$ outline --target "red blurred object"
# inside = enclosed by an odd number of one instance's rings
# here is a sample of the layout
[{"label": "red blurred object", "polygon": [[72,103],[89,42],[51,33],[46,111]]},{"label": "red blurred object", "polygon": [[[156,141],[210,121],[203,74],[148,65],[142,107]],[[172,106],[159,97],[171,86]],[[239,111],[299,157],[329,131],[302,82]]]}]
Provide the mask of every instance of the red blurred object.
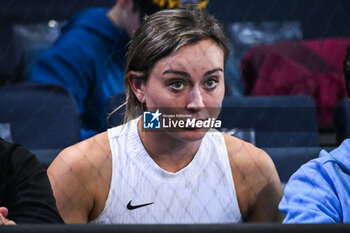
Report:
[{"label": "red blurred object", "polygon": [[347,48],[350,44],[350,38],[331,38],[329,39],[308,40],[294,41],[289,41],[273,44],[254,47],[247,52],[242,61],[242,76],[246,87],[245,91],[247,95],[261,96],[290,95],[310,95],[314,98],[317,108],[319,124],[332,124],[334,107],[343,98],[347,96],[343,74],[342,67]]}]

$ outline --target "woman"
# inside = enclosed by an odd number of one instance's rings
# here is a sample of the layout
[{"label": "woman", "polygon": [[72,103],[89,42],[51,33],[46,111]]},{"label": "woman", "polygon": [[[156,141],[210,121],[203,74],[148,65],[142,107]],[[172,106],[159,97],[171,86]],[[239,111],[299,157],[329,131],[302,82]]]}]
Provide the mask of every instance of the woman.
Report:
[{"label": "woman", "polygon": [[[72,146],[62,151],[49,168],[48,172],[57,202],[59,211],[66,223],[84,223],[89,222],[118,224],[119,223],[231,223],[245,221],[282,221],[277,207],[282,195],[282,189],[274,164],[266,153],[250,144],[233,137],[222,134],[196,122],[204,122],[217,117],[224,95],[224,66],[228,52],[227,40],[217,21],[211,16],[201,10],[191,10],[177,9],[160,11],[146,19],[137,31],[129,49],[125,77],[127,100],[127,107],[124,125],[110,129],[106,132]],[[169,120],[189,120],[195,124],[154,129],[144,129],[150,125],[144,124],[146,113],[139,117],[145,111],[155,111],[149,122],[170,116]]]}]

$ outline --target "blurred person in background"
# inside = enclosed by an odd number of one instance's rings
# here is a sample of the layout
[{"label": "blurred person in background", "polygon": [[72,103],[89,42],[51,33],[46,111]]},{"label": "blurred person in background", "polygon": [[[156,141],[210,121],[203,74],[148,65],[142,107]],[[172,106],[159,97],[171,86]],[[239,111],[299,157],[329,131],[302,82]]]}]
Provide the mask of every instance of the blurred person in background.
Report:
[{"label": "blurred person in background", "polygon": [[[284,223],[350,223],[350,139],[345,139],[339,147],[328,153],[327,151],[321,151],[318,158],[310,161],[305,164],[295,172],[288,182],[285,188],[285,194],[279,206],[280,210],[284,213],[286,217]],[[349,46],[343,67],[347,91],[350,99],[350,48]]]},{"label": "blurred person in background", "polygon": [[63,223],[57,209],[56,204],[45,168],[40,163],[35,156],[21,146],[16,144],[7,142],[0,138],[0,157],[1,161],[0,166],[0,224],[11,225],[18,224],[41,223]]},{"label": "blurred person in background", "polygon": [[125,82],[127,99],[126,103],[125,124],[111,129],[63,150],[49,167],[48,173],[60,213],[66,223],[140,224],[223,223],[236,223],[244,221],[269,222],[281,222],[283,217],[277,208],[282,195],[282,186],[271,158],[263,151],[244,141],[222,133],[208,126],[181,127],[150,129],[144,127],[146,111],[152,111],[153,120],[158,119],[160,113],[191,115],[189,119],[199,123],[218,116],[224,96],[224,65],[229,53],[228,41],[216,19],[204,11],[196,9],[161,10],[147,18],[136,32],[129,48],[125,76]]},{"label": "blurred person in background", "polygon": [[[88,138],[106,129],[106,105],[108,100],[111,96],[123,93],[124,88],[123,79],[127,46],[135,31],[139,26],[144,17],[153,13],[162,8],[171,8],[179,6],[182,1],[132,0],[118,0],[111,9],[100,8],[84,10],[73,17],[62,30],[62,34],[56,43],[39,57],[32,68],[31,77],[31,81],[39,83],[47,83],[58,84],[64,87],[73,93],[78,105],[81,117],[82,129],[81,131],[82,139]],[[200,7],[206,7],[208,0],[206,1],[200,1]]]},{"label": "blurred person in background", "polygon": [[112,96],[123,92],[123,78],[127,46],[135,31],[139,26],[142,19],[145,15],[150,14],[161,8],[151,0],[118,0],[111,9],[103,8],[99,8],[84,10],[78,13],[62,28],[62,32],[60,37],[54,45],[39,56],[32,69],[31,77],[31,81],[39,83],[49,83],[61,85],[71,92],[72,92],[77,102],[81,116],[82,124],[81,134],[83,139],[87,138],[105,129],[105,109],[108,98]]}]

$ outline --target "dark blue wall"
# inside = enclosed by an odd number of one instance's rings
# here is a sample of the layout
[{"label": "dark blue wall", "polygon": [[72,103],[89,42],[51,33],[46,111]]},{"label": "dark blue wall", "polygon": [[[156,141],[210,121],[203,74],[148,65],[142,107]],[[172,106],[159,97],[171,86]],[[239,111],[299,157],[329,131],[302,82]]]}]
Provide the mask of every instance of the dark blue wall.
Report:
[{"label": "dark blue wall", "polygon": [[219,19],[226,24],[230,22],[241,21],[251,21],[255,22],[264,21],[284,21],[297,20],[301,21],[305,38],[335,37],[340,36],[350,36],[350,1],[346,0],[211,0],[208,10],[212,13]]}]

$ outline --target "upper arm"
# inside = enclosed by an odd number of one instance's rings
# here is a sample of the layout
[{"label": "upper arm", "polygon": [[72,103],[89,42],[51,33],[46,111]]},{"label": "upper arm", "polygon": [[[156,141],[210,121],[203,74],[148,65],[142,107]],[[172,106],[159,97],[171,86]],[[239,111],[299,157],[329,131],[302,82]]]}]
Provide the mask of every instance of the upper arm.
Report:
[{"label": "upper arm", "polygon": [[283,195],[283,191],[281,183],[273,162],[272,160],[264,151],[260,150],[259,156],[256,156],[254,165],[252,165],[256,172],[253,172],[253,176],[256,177],[252,184],[251,189],[253,193],[249,202],[249,206],[247,218],[247,221],[260,222],[282,222],[284,217],[282,213],[278,210],[278,205]]},{"label": "upper arm", "polygon": [[278,210],[278,206],[283,194],[282,186],[278,175],[272,160],[263,150],[259,149],[252,145],[241,140],[225,135],[225,139],[228,150],[228,152],[238,200],[243,218],[246,221],[282,222],[284,216]]},{"label": "upper arm", "polygon": [[341,205],[338,199],[335,188],[330,178],[321,165],[315,162],[310,162],[301,167],[290,179],[285,188],[285,194],[280,204],[279,208],[285,213],[286,217],[283,223],[324,223],[341,222]]},{"label": "upper arm", "polygon": [[89,165],[84,157],[83,152],[73,146],[62,151],[49,167],[47,171],[56,200],[58,209],[63,219],[67,223],[85,223],[88,221],[88,217],[93,205],[93,196],[89,179]]}]

